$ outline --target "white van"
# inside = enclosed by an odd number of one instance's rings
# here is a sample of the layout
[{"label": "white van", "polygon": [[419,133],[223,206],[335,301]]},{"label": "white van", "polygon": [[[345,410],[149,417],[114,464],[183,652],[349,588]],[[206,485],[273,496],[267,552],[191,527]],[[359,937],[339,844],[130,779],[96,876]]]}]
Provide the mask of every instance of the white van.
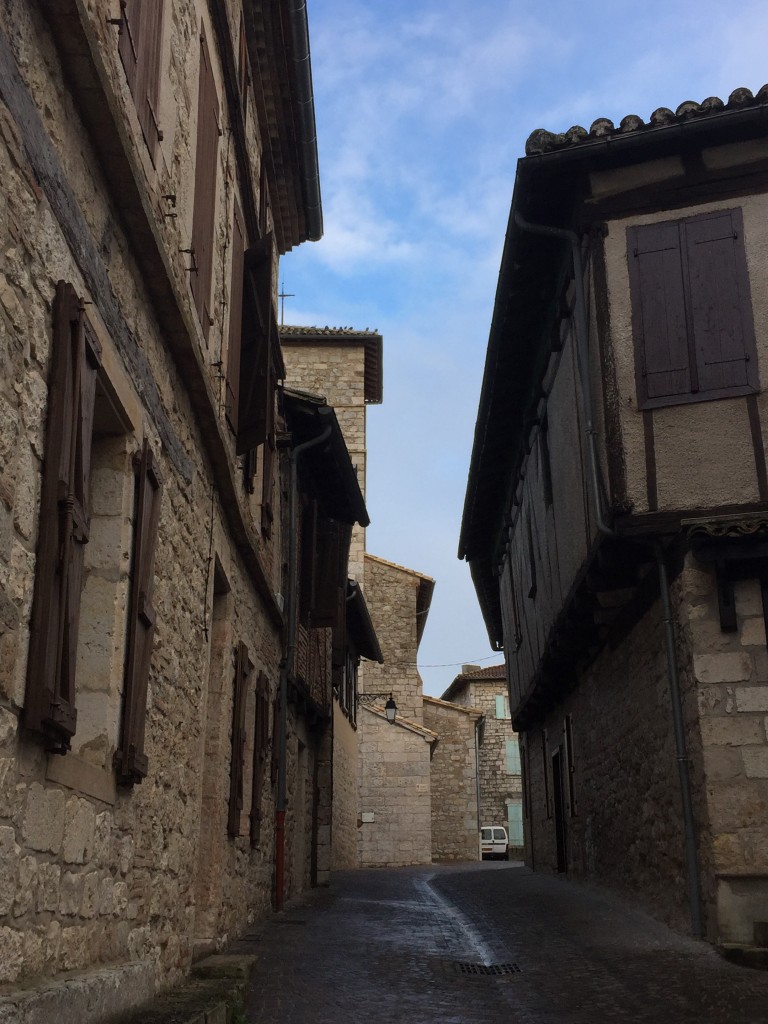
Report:
[{"label": "white van", "polygon": [[480,834],[481,859],[509,859],[508,835],[505,827],[501,826],[482,826]]}]

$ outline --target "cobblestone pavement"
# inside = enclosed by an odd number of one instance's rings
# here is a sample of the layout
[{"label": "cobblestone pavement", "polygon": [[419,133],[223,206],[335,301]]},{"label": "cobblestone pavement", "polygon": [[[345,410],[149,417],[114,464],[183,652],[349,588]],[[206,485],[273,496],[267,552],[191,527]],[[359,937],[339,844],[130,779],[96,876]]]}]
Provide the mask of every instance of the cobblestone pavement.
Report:
[{"label": "cobblestone pavement", "polygon": [[[253,948],[260,952],[260,963],[249,993],[248,1024],[402,1024],[626,1024],[768,1024],[768,974],[729,964],[707,945],[680,936],[610,895],[503,863],[337,873],[329,890],[317,890],[307,906],[276,916],[264,929]],[[488,966],[505,973],[487,973]]]}]

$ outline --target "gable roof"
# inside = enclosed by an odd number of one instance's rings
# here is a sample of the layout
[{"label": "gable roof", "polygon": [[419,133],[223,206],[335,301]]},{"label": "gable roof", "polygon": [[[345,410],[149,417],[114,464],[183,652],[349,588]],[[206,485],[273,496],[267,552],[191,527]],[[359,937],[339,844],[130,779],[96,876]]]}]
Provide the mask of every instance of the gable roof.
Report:
[{"label": "gable roof", "polygon": [[467,671],[457,675],[443,694],[441,700],[450,702],[453,697],[472,682],[483,684],[497,684],[502,683],[506,687],[506,669],[504,663],[481,668],[474,665]]}]

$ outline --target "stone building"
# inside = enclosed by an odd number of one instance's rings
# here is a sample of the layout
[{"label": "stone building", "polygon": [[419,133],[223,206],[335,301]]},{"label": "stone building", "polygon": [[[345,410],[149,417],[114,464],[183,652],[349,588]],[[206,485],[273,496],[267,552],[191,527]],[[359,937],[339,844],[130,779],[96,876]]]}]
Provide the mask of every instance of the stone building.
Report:
[{"label": "stone building", "polygon": [[[363,694],[378,694],[376,701],[361,703],[358,714],[360,789],[359,865],[365,867],[430,863],[432,856],[430,779],[430,755],[438,736],[425,726],[422,682],[417,667],[418,646],[424,631],[435,581],[421,573],[366,553],[364,586],[371,617],[382,650],[383,664],[370,663],[365,666]],[[395,723],[388,723],[383,706],[390,693],[398,707]]]},{"label": "stone building", "polygon": [[[366,444],[367,406],[381,404],[383,395],[382,354],[383,340],[376,331],[359,331],[347,328],[322,328],[281,325],[280,333],[288,381],[294,386],[326,397],[334,408],[356,471],[360,488],[365,495],[367,458]],[[364,593],[365,526],[358,524],[352,530],[348,563],[349,585],[348,597],[349,629],[358,637],[355,655],[334,666],[332,815],[331,828],[331,867],[337,870],[358,866],[359,790],[359,756],[357,726],[358,709],[357,694],[365,669],[359,657],[377,661],[383,657],[371,623]]]},{"label": "stone building", "polygon": [[768,914],[768,744],[766,734],[768,675],[765,634],[768,485],[764,440],[768,355],[767,226],[765,122],[768,86],[755,95],[740,88],[725,103],[715,97],[613,124],[605,118],[559,135],[534,131],[518,168],[491,329],[460,541],[460,555],[468,559],[491,640],[505,654],[514,726],[521,736],[527,862],[539,870],[559,871],[613,885],[675,924],[722,943],[766,945]]},{"label": "stone building", "polygon": [[505,667],[501,664],[482,668],[476,665],[465,665],[442,696],[443,701],[478,710],[483,716],[480,728],[478,767],[479,816],[481,825],[503,824],[507,827],[511,852],[515,857],[523,854],[523,822],[522,781],[518,739],[512,728]]},{"label": "stone building", "polygon": [[453,861],[476,860],[479,854],[480,802],[480,774],[478,767],[482,760],[480,737],[483,726],[483,714],[481,710],[425,695],[423,699],[424,724],[435,736],[430,765],[431,851],[432,861]]},{"label": "stone building", "polygon": [[[338,423],[320,403],[284,395],[277,384],[285,376],[275,314],[278,257],[322,230],[305,9],[280,0],[257,5],[230,0],[134,0],[112,5],[59,0],[11,0],[0,11],[0,366],[0,923],[0,983],[34,990],[36,981],[78,969],[86,1003],[79,1020],[126,1008],[186,973],[193,955],[235,938],[264,912],[328,872],[331,670],[329,633],[339,621],[338,607],[320,622],[313,602],[329,596],[303,587],[326,556],[337,595],[348,587],[344,551],[354,525],[368,518]],[[329,428],[328,447],[296,445],[315,441]],[[309,520],[322,543],[306,542]]]}]

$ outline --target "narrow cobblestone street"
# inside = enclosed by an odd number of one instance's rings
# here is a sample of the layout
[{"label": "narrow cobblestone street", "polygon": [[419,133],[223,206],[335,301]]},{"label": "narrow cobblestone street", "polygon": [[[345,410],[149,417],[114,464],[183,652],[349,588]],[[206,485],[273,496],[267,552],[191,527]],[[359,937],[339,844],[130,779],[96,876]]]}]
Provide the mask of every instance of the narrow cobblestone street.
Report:
[{"label": "narrow cobblestone street", "polygon": [[729,964],[707,945],[684,938],[608,894],[506,864],[464,865],[337,873],[329,890],[318,890],[309,904],[276,917],[260,934],[251,949],[261,954],[248,999],[248,1024],[336,1024],[342,1022],[473,1024],[651,1024],[760,1024],[768,1021],[768,974]]}]

